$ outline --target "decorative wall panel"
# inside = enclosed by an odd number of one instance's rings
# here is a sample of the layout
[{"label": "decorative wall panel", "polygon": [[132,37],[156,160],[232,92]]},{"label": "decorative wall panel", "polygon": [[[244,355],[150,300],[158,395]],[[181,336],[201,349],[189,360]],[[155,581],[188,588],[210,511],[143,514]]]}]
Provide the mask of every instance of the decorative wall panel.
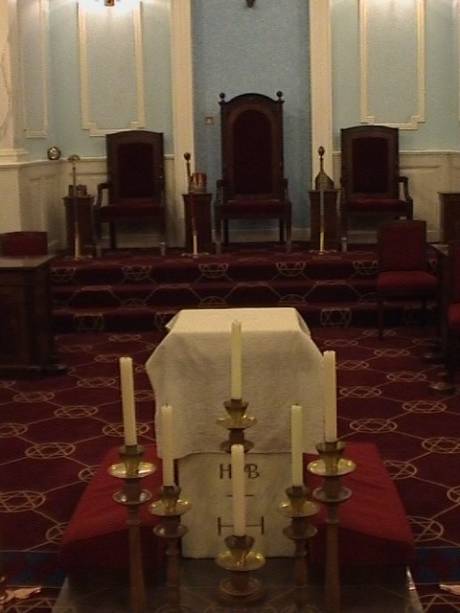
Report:
[{"label": "decorative wall panel", "polygon": [[22,87],[23,113],[24,133],[27,138],[46,138],[48,131],[48,76],[49,72],[48,65],[48,0],[32,0],[25,3],[18,3],[19,56],[20,60]]},{"label": "decorative wall panel", "polygon": [[[116,130],[141,128],[145,126],[144,73],[142,22],[142,4],[138,3],[122,11],[119,6],[108,8],[101,6],[91,11],[83,5],[78,6],[78,17],[80,64],[80,84],[82,127],[88,130],[91,136],[101,136]],[[100,45],[100,40],[104,40],[104,45]]]},{"label": "decorative wall panel", "polygon": [[425,122],[425,99],[426,95],[425,76],[425,20],[426,0],[359,0],[360,70],[360,83],[361,123],[375,123],[397,127],[407,130],[416,130],[420,122]]}]

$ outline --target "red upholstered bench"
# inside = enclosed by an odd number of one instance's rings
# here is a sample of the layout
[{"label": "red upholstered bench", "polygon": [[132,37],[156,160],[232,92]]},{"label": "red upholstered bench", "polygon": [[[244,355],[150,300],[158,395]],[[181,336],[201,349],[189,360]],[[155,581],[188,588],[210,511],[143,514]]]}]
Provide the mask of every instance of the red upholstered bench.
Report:
[{"label": "red upholstered bench", "polygon": [[[110,465],[119,461],[118,448],[112,448],[104,458],[99,468],[83,494],[64,534],[60,556],[63,567],[67,570],[87,569],[91,567],[116,569],[128,567],[128,530],[126,525],[127,511],[125,506],[112,500],[112,494],[123,486],[123,480],[111,476],[107,471]],[[148,512],[149,503],[141,505],[141,538],[145,567],[154,568],[162,564],[163,557],[162,545],[151,529],[160,520]],[[145,460],[157,464],[157,471],[142,480],[142,487],[152,492],[152,500],[157,499],[162,480],[161,461],[157,459],[155,446],[149,444],[145,449]]]},{"label": "red upholstered bench", "polygon": [[[364,443],[349,443],[345,450],[345,456],[355,461],[357,465],[356,471],[345,478],[343,483],[352,490],[352,497],[340,507],[339,553],[343,566],[376,567],[395,567],[402,568],[412,560],[414,549],[412,534],[397,491],[380,458],[375,445]],[[121,484],[119,480],[108,475],[107,467],[118,460],[118,449],[113,449],[108,454],[84,493],[64,535],[61,556],[64,567],[69,570],[89,567],[120,568],[128,564],[128,543],[126,523],[126,508],[112,500],[112,494]],[[142,538],[146,566],[153,568],[162,564],[163,556],[162,546],[151,530],[158,520],[148,512],[148,503],[141,506]],[[157,472],[143,481],[143,487],[148,488],[156,499],[161,483],[161,462],[156,458],[155,446],[146,446],[146,459],[158,464]],[[319,515],[319,534],[311,540],[312,563],[321,566],[324,561],[324,509]],[[306,482],[313,488],[322,482],[306,472]],[[311,458],[305,456],[305,467]]]},{"label": "red upholstered bench", "polygon": [[[352,490],[351,498],[339,506],[339,554],[343,569],[350,566],[368,567],[391,567],[402,570],[413,561],[415,550],[412,532],[397,490],[384,465],[374,444],[366,443],[348,443],[343,456],[356,462],[356,470],[342,479],[342,484]],[[318,533],[311,541],[312,564],[322,565],[325,557],[325,510],[323,506],[318,516]],[[321,485],[322,479],[306,472],[306,484],[313,489]],[[305,467],[315,456],[305,456]]]}]

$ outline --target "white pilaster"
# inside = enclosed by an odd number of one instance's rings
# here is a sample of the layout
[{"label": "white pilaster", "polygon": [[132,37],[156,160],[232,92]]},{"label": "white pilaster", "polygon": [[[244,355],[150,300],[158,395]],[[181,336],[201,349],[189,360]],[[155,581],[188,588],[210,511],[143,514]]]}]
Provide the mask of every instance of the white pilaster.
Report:
[{"label": "white pilaster", "polygon": [[315,0],[309,3],[310,9],[310,56],[311,76],[310,87],[311,91],[312,167],[312,180],[316,176],[319,170],[319,163],[318,148],[322,145],[326,151],[324,162],[325,172],[333,178],[333,113],[332,100],[331,17],[330,0]]},{"label": "white pilaster", "polygon": [[18,103],[18,92],[17,88],[18,78],[17,35],[16,3],[9,0],[0,0],[0,192],[2,196],[2,205],[0,215],[0,231],[4,231],[21,229],[21,203],[20,170],[17,162],[24,157],[25,151],[18,146],[20,125],[19,119],[20,115],[16,115],[21,107]]},{"label": "white pilaster", "polygon": [[174,0],[171,4],[171,43],[172,65],[172,94],[174,145],[174,184],[172,190],[174,200],[168,203],[170,212],[170,243],[178,245],[184,244],[184,215],[182,197],[187,188],[184,153],[190,152],[194,161],[194,128],[193,95],[192,40],[191,7],[191,0]]}]

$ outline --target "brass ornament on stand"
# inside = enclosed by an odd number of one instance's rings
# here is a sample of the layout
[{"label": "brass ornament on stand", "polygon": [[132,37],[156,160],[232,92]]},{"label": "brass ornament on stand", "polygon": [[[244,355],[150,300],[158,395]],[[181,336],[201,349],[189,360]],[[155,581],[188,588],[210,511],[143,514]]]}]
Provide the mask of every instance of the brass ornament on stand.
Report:
[{"label": "brass ornament on stand", "polygon": [[184,253],[184,256],[190,255],[194,258],[198,257],[201,255],[209,255],[204,252],[200,253],[198,246],[198,233],[196,217],[196,204],[194,194],[199,194],[206,193],[207,187],[207,177],[205,173],[199,172],[191,172],[191,154],[187,152],[183,154],[186,162],[186,172],[188,189],[188,193],[190,200],[190,210],[192,241],[192,254]]},{"label": "brass ornament on stand", "polygon": [[324,254],[325,217],[324,192],[330,190],[334,190],[334,181],[328,176],[324,170],[324,163],[323,159],[325,152],[325,148],[321,145],[318,150],[320,161],[320,169],[315,179],[314,183],[316,191],[319,191],[320,199],[320,230],[319,253]]},{"label": "brass ornament on stand", "polygon": [[341,479],[356,469],[355,463],[351,460],[342,457],[345,447],[343,442],[338,440],[325,442],[317,445],[320,458],[309,463],[308,470],[313,474],[324,478],[323,485],[313,490],[313,498],[325,505],[327,510],[326,527],[326,549],[325,572],[325,584],[324,588],[326,609],[327,613],[339,613],[341,604],[340,576],[338,546],[338,532],[339,522],[338,513],[339,505],[349,499],[352,494],[351,490],[341,485]]},{"label": "brass ornament on stand", "polygon": [[144,454],[144,447],[137,445],[121,446],[120,451],[121,462],[111,465],[108,470],[109,474],[124,481],[124,486],[113,494],[113,499],[127,508],[128,515],[127,520],[129,543],[130,593],[131,612],[136,613],[144,613],[146,604],[146,598],[140,535],[140,506],[151,498],[151,493],[147,490],[141,488],[141,479],[150,475],[157,469],[153,463],[141,461]]}]

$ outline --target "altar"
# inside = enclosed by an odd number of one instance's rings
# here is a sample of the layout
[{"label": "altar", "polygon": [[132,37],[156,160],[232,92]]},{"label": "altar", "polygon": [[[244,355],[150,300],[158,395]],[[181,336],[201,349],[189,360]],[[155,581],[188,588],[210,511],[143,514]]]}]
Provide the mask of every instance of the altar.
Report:
[{"label": "altar", "polygon": [[[248,533],[256,538],[256,546],[267,556],[292,555],[292,545],[281,532],[286,520],[277,512],[277,506],[284,498],[284,490],[291,484],[290,433],[290,408],[293,403],[303,406],[303,441],[305,453],[315,452],[315,444],[323,439],[323,364],[321,354],[312,339],[308,327],[294,308],[245,308],[228,309],[183,310],[168,324],[169,332],[147,361],[146,369],[154,391],[157,414],[162,405],[169,404],[173,407],[174,423],[173,455],[178,459],[178,478],[183,494],[192,504],[192,511],[183,516],[183,522],[190,530],[183,540],[183,555],[191,557],[213,557],[223,548],[223,538],[232,532],[230,462],[228,455],[220,450],[220,444],[228,438],[228,431],[216,423],[217,419],[226,415],[223,403],[230,398],[230,332],[232,321],[240,321],[242,328],[242,345],[243,399],[249,403],[247,414],[257,419],[257,424],[245,431],[246,438],[253,442],[254,448],[246,455]],[[162,454],[161,419],[156,418],[156,438],[160,458]]]}]

